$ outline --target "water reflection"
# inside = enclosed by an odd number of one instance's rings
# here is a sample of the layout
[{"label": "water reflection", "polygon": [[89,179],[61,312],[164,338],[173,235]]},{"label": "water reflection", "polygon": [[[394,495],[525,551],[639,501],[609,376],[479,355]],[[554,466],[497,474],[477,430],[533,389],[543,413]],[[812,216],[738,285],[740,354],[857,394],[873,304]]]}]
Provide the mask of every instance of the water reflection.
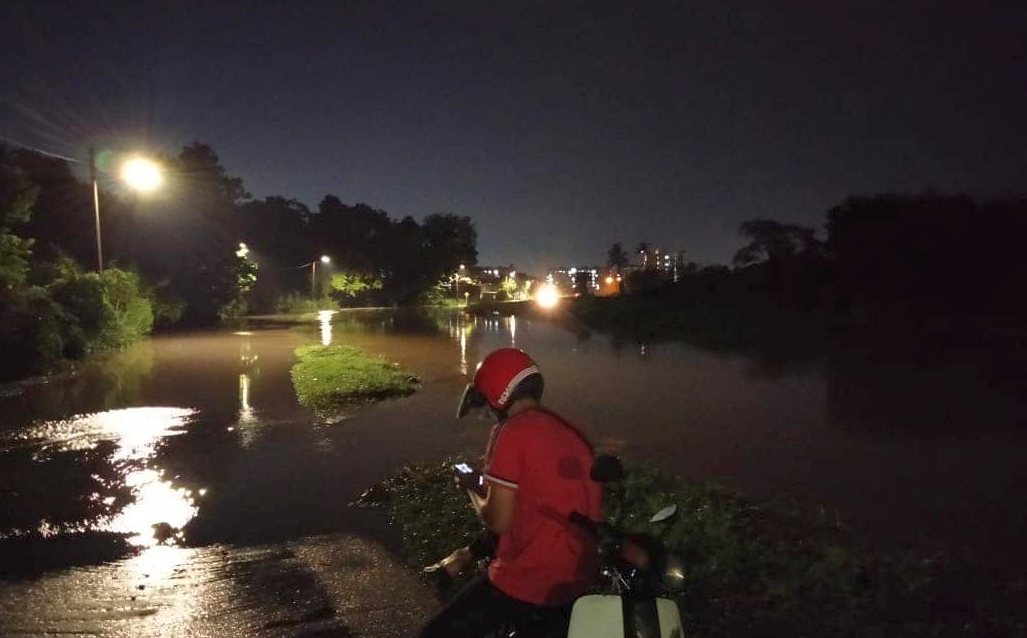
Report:
[{"label": "water reflection", "polygon": [[332,317],[335,313],[335,311],[327,310],[323,310],[318,312],[321,334],[321,343],[324,347],[330,345],[332,341]]},{"label": "water reflection", "polygon": [[469,329],[461,329],[459,334],[460,348],[460,367],[459,367],[461,375],[468,375],[467,350],[467,340]]},{"label": "water reflection", "polygon": [[4,514],[0,518],[0,538],[36,534],[46,537],[72,531],[104,531],[128,535],[131,543],[142,546],[175,540],[181,527],[196,515],[198,493],[173,483],[157,465],[158,448],[168,439],[185,433],[195,413],[192,409],[143,407],[108,411],[71,419],[35,423],[0,434],[0,468],[6,478],[3,493]]},{"label": "water reflection", "polygon": [[[257,416],[252,404],[251,399],[253,384],[253,377],[259,373],[258,363],[260,358],[253,349],[251,339],[252,333],[236,332],[235,334],[247,337],[240,346],[239,360],[243,371],[238,374],[238,411],[236,425],[229,427],[230,432],[238,428],[241,434],[243,447],[250,447],[258,437],[259,432],[262,428],[263,424]],[[329,324],[329,336],[331,329]]]},{"label": "water reflection", "polygon": [[468,355],[469,340],[477,325],[477,318],[469,316],[463,313],[455,313],[439,321],[440,328],[444,326],[445,332],[451,340],[458,342],[460,351],[459,358],[459,370],[461,375],[467,375],[469,370]]},{"label": "water reflection", "polygon": [[171,483],[163,478],[162,472],[151,469],[129,472],[124,478],[124,483],[133,493],[135,501],[126,507],[106,526],[106,530],[128,535],[128,541],[133,545],[150,547],[159,544],[183,542],[181,529],[199,512],[193,491],[183,487],[174,488]]},{"label": "water reflection", "polygon": [[241,437],[241,443],[244,448],[250,448],[256,443],[266,425],[257,415],[251,404],[251,396],[252,380],[249,374],[241,373],[239,377],[239,407],[236,425],[233,427],[229,426],[229,431],[239,430]]}]

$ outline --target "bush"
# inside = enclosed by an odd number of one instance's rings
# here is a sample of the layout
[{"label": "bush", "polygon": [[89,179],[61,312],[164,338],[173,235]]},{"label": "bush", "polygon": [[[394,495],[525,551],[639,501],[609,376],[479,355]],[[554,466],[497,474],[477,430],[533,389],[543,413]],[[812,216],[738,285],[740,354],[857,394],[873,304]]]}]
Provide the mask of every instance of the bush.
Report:
[{"label": "bush", "polygon": [[297,293],[287,293],[282,295],[276,300],[275,307],[275,311],[280,314],[302,314],[327,309],[335,310],[339,308],[338,303],[333,299],[326,297],[317,300],[311,299],[308,296]]},{"label": "bush", "polygon": [[117,269],[107,269],[102,274],[82,272],[71,260],[65,260],[57,266],[57,276],[48,289],[52,298],[63,308],[65,314],[62,333],[65,339],[65,357],[78,358],[96,350],[123,347],[146,337],[152,329],[154,318],[151,302],[141,292],[138,276],[134,273]]},{"label": "bush", "polygon": [[70,259],[57,266],[54,282],[47,289],[50,296],[61,308],[61,335],[65,342],[63,356],[67,358],[81,358],[93,350],[109,320],[105,303],[103,285],[99,275],[95,273],[83,273]]},{"label": "bush", "polygon": [[4,353],[0,361],[0,380],[12,380],[47,371],[61,359],[65,348],[62,326],[65,314],[60,306],[52,300],[44,289],[37,287],[30,287],[16,292],[0,293],[0,352]]},{"label": "bush", "polygon": [[186,302],[171,289],[169,280],[163,280],[147,289],[145,295],[150,302],[152,308],[154,325],[158,327],[165,327],[173,325],[181,321],[186,308]]},{"label": "bush", "polygon": [[106,320],[98,341],[103,347],[118,348],[134,343],[146,337],[151,331],[155,320],[151,302],[141,293],[139,278],[135,273],[116,269],[108,269],[103,272],[101,277],[104,302],[104,313]]}]

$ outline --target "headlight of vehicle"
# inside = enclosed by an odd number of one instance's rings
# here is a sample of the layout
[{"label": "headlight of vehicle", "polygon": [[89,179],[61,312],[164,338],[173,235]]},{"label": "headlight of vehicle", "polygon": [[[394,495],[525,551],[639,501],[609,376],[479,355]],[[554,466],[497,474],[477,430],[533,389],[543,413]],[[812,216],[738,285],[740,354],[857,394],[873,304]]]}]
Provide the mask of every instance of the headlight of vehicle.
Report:
[{"label": "headlight of vehicle", "polygon": [[665,559],[662,572],[662,581],[667,590],[672,593],[680,592],[684,589],[685,581],[685,571],[683,561],[678,557],[672,554],[668,554]]}]

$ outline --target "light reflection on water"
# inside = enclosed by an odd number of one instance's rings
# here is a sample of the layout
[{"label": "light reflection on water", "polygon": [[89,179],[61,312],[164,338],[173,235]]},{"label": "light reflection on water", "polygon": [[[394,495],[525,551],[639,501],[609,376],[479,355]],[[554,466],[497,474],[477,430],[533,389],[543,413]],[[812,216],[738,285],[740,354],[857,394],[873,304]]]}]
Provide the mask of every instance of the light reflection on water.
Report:
[{"label": "light reflection on water", "polygon": [[241,435],[243,447],[251,447],[259,436],[265,424],[258,418],[252,402],[253,377],[259,373],[259,358],[253,349],[251,337],[254,333],[234,333],[246,337],[240,346],[239,360],[243,371],[238,374],[238,412],[236,425],[229,430],[238,428]]},{"label": "light reflection on water", "polygon": [[102,441],[117,442],[116,459],[143,458],[151,453],[156,442],[164,437],[180,434],[196,411],[188,409],[160,407],[141,407],[97,413],[65,420],[36,423],[12,432],[0,434],[0,451],[29,446],[38,448],[37,458],[45,458],[46,452],[69,452],[93,449]]},{"label": "light reflection on water", "polygon": [[[123,488],[131,494],[131,501],[120,511],[107,518],[64,526],[44,519],[38,522],[37,531],[46,537],[72,529],[104,531],[126,534],[130,543],[141,546],[149,546],[179,538],[180,530],[198,511],[196,500],[202,494],[183,487],[175,487],[159,468],[146,466],[155,458],[157,445],[169,437],[183,434],[196,412],[189,409],[162,407],[139,407],[96,413],[66,420],[37,423],[9,433],[0,438],[0,450],[30,449],[33,461],[46,466],[59,454],[80,453],[111,447],[105,466],[112,474],[108,477],[92,476],[113,490]],[[108,507],[116,502],[113,496],[102,499]],[[8,530],[15,535],[22,533],[18,530]]]},{"label": "light reflection on water", "polygon": [[135,501],[128,505],[105,526],[106,530],[129,535],[127,541],[134,545],[148,547],[172,541],[181,540],[181,530],[199,511],[193,491],[183,487],[174,488],[170,482],[162,479],[162,472],[150,469],[128,473],[124,478],[125,485],[132,489]]},{"label": "light reflection on water", "polygon": [[335,313],[335,311],[327,310],[318,311],[318,316],[320,324],[321,336],[321,343],[324,347],[330,345],[332,341],[332,317]]}]

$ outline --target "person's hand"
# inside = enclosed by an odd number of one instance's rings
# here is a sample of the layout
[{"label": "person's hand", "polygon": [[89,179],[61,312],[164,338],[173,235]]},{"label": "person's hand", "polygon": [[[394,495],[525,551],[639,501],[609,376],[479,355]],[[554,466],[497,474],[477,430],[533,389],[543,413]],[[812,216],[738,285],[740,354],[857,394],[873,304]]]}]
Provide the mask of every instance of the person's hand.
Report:
[{"label": "person's hand", "polygon": [[458,472],[455,476],[456,485],[460,488],[464,490],[480,491],[481,488],[480,475],[476,473],[464,474]]},{"label": "person's hand", "polygon": [[477,470],[470,472],[466,472],[454,471],[454,483],[459,489],[472,491],[481,494],[483,493],[483,485],[481,479],[481,475]]},{"label": "person's hand", "polygon": [[474,559],[473,555],[469,547],[462,547],[454,551],[443,559],[432,565],[426,567],[422,570],[428,574],[432,574],[443,572],[450,580],[457,576],[465,569],[473,563]]}]

